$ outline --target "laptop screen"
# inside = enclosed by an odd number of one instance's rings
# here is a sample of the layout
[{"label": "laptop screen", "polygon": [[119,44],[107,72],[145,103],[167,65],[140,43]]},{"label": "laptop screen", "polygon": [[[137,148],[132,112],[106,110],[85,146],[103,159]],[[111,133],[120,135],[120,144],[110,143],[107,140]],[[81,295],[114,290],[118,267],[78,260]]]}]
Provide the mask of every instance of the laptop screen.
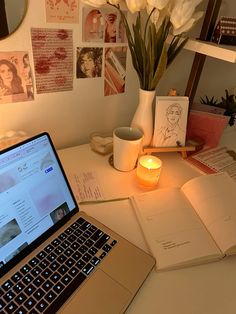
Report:
[{"label": "laptop screen", "polygon": [[0,269],[4,269],[7,264],[19,254],[23,251],[27,251],[27,248],[51,229],[58,229],[57,226],[61,226],[63,220],[65,220],[66,216],[70,217],[73,211],[77,212],[76,202],[72,194],[49,137],[46,132],[12,147],[0,153]]}]

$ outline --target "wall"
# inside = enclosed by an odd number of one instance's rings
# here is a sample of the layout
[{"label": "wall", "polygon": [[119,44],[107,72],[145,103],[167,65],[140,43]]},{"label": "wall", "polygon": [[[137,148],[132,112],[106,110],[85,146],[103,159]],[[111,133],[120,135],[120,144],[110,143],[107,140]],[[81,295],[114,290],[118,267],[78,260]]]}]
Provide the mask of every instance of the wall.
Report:
[{"label": "wall", "polygon": [[[0,104],[0,134],[10,130],[25,130],[30,134],[34,134],[45,130],[50,133],[55,143],[57,148],[67,147],[73,145],[80,144],[88,142],[90,133],[96,131],[112,131],[115,127],[123,125],[129,125],[136,107],[138,100],[138,83],[137,78],[130,61],[130,57],[128,54],[126,85],[126,92],[120,95],[103,97],[103,80],[98,78],[94,79],[74,79],[73,91],[42,94],[35,94],[35,100],[31,101],[6,104]],[[12,36],[0,41],[0,51],[28,51],[30,56],[30,61],[33,69],[33,64],[30,33],[30,27],[67,28],[73,30],[74,52],[76,47],[81,44],[81,38],[80,25],[76,24],[65,24],[45,23],[44,1],[29,0],[29,5],[25,20],[21,26]],[[157,90],[158,95],[165,95],[171,87],[176,87],[180,94],[184,94],[185,89],[194,54],[190,52],[183,51],[168,70]],[[204,87],[204,92],[213,84],[209,81]],[[224,79],[224,84],[227,84]]]}]

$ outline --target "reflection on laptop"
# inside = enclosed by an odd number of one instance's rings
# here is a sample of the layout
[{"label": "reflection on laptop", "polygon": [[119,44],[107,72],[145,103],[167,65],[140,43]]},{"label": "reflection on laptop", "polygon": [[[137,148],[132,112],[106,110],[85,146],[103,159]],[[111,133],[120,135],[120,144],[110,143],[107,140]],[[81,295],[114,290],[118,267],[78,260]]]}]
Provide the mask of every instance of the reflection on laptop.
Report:
[{"label": "reflection on laptop", "polygon": [[48,133],[43,133],[10,148],[0,153],[0,299],[0,313],[54,313],[58,311],[62,313],[119,313],[124,312],[154,265],[154,259],[149,255],[133,245],[94,219],[79,211],[78,207]]}]

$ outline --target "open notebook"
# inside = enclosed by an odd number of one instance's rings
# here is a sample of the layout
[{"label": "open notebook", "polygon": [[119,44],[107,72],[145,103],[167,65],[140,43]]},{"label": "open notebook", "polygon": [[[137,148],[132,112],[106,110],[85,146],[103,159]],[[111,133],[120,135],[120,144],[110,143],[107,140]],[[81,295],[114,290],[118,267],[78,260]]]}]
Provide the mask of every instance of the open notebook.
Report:
[{"label": "open notebook", "polygon": [[123,313],[153,267],[155,263],[152,257],[94,219],[79,210],[72,192],[51,140],[47,133],[43,133],[0,152],[0,303],[0,313],[53,313],[57,312],[66,313]]}]

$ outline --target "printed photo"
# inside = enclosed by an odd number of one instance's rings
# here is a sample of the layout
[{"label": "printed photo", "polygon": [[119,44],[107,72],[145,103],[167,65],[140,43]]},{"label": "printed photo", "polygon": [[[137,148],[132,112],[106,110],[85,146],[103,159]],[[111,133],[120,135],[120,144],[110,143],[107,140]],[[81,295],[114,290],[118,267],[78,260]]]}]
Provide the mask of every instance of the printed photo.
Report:
[{"label": "printed photo", "polygon": [[188,107],[189,102],[187,97],[182,97],[166,96],[168,97],[162,96],[164,97],[157,97],[156,102],[155,121],[155,125],[153,138],[152,145],[155,147],[170,147],[185,146],[186,132],[187,123]]},{"label": "printed photo", "polygon": [[50,214],[52,220],[54,224],[60,220],[69,213],[69,208],[66,202],[62,204],[58,207],[52,212]]},{"label": "printed photo", "polygon": [[2,227],[0,229],[0,248],[4,246],[16,237],[21,233],[21,230],[16,220],[17,219],[13,219],[7,223]]},{"label": "printed photo", "polygon": [[114,47],[110,48],[106,48],[105,50],[105,54],[104,85],[104,94],[105,96],[117,94],[122,93],[124,93],[125,89],[126,68],[127,48],[128,47]]},{"label": "printed photo", "polygon": [[33,82],[31,70],[28,53],[26,52],[0,52],[0,103],[10,103],[22,101],[29,101],[34,99],[34,95]]},{"label": "printed photo", "polygon": [[77,56],[76,77],[78,78],[92,78],[101,77],[102,73],[102,62],[103,48],[102,48],[83,47],[85,48],[77,48]]},{"label": "printed photo", "polygon": [[82,21],[83,19],[82,26],[82,38],[83,42],[103,42],[104,40],[104,18],[100,10],[96,9],[92,9],[87,7],[84,7],[82,13],[83,11],[83,16]]},{"label": "printed photo", "polygon": [[79,11],[79,0],[45,0],[46,16],[46,20],[47,22],[58,23],[56,22],[63,23],[78,23]]}]

